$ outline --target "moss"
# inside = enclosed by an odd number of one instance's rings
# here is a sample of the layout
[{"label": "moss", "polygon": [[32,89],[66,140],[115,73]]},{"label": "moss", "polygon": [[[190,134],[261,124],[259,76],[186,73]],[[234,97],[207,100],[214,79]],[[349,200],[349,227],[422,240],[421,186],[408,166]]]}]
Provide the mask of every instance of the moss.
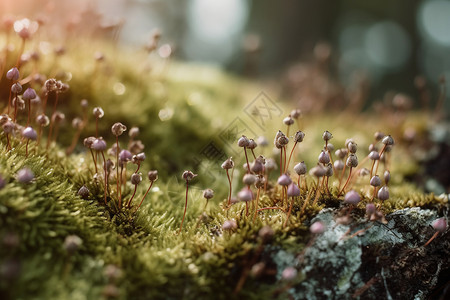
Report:
[{"label": "moss", "polygon": [[[199,156],[203,147],[212,141],[222,149],[241,154],[234,157],[238,167],[245,161],[241,150],[217,137],[237,116],[252,124],[242,110],[257,94],[254,86],[214,69],[172,62],[169,68],[158,72],[146,72],[140,62],[160,68],[160,63],[148,59],[144,54],[115,49],[100,42],[92,42],[79,52],[70,52],[55,63],[44,60],[38,65],[42,72],[70,81],[70,92],[61,96],[61,107],[68,119],[81,114],[79,100],[86,97],[92,105],[101,105],[106,114],[100,123],[100,133],[111,143],[110,126],[118,120],[129,126],[139,126],[148,157],[141,170],[158,169],[160,176],[139,210],[135,213],[135,207],[118,212],[113,203],[116,196],[113,187],[107,206],[103,204],[103,185],[91,179],[95,168],[88,153],[79,145],[75,155],[64,155],[64,147],[69,144],[73,134],[69,126],[62,127],[57,145],[46,152],[42,147],[36,154],[34,142],[30,143],[31,154],[25,158],[25,146],[15,137],[12,151],[6,151],[4,132],[0,137],[0,173],[8,183],[0,192],[0,240],[13,235],[18,237],[19,245],[0,247],[0,264],[2,268],[0,294],[4,299],[100,299],[115,296],[120,299],[164,299],[233,298],[264,299],[298,293],[301,286],[306,289],[305,295],[320,286],[325,286],[320,294],[325,297],[348,295],[365,275],[355,275],[364,257],[361,240],[338,241],[348,228],[335,227],[332,243],[328,232],[311,247],[308,227],[315,217],[333,209],[336,214],[342,213],[343,206],[337,182],[330,183],[330,194],[322,193],[314,205],[316,179],[307,177],[308,190],[295,199],[290,219],[286,222],[286,213],[280,209],[262,210],[254,221],[252,205],[247,217],[245,203],[238,203],[225,211],[228,188],[225,172],[219,168],[212,186],[209,176],[202,172],[192,183],[188,196],[188,208],[183,230],[177,235],[183,213],[185,185],[180,176],[182,170],[195,167],[193,160]],[[385,124],[376,116],[362,113],[357,116],[344,115],[336,119],[327,114],[305,117],[302,121],[307,138],[299,145],[293,161],[305,160],[311,169],[324,142],[320,138],[324,130],[333,131],[335,147],[342,147],[347,136],[356,138],[363,158],[375,130],[395,131],[399,129]],[[409,145],[400,143],[394,149],[390,160],[393,177],[389,187],[392,198],[384,202],[375,200],[385,214],[395,215],[401,209],[418,206],[441,212],[448,206],[448,198],[425,193],[404,179],[420,170],[420,166],[408,149]],[[372,191],[367,185],[368,177],[357,177],[353,186],[364,198],[351,214],[357,221],[355,230],[366,224],[363,220],[365,205],[370,200]],[[280,279],[284,267],[298,264],[298,256],[306,251],[310,264],[304,268],[295,283],[287,284]],[[261,196],[260,207],[285,207],[281,189],[269,183],[267,192]],[[32,183],[25,185],[17,182],[14,175],[24,166],[30,167],[37,176]],[[84,241],[76,253],[70,254],[62,247],[67,235],[77,235]],[[257,134],[266,135],[270,141],[282,120],[272,118]],[[269,243],[263,245],[257,233],[264,225],[270,225],[276,234]],[[124,272],[121,278],[111,282],[104,273],[107,264],[114,264]],[[205,212],[201,189],[211,186],[217,192]],[[257,262],[263,262],[268,272],[258,277],[249,276],[250,268]],[[106,62],[96,65],[91,54],[98,48],[105,49]],[[389,222],[381,235],[368,230],[367,237],[380,238],[396,231]],[[134,205],[141,200],[149,184],[145,179],[138,187]],[[230,218],[237,222],[237,229],[229,232],[222,230],[222,224]],[[75,194],[83,184],[90,189],[90,197],[85,201]],[[318,270],[332,274],[336,285],[329,288]],[[425,130],[422,123],[407,118],[402,126],[417,126],[421,133]],[[128,183],[123,192],[124,201],[131,197],[133,186]],[[92,119],[81,137],[94,134],[94,125]],[[236,167],[234,192],[240,187],[240,168]],[[219,160],[201,158],[214,166],[220,165]],[[240,279],[244,281],[238,296],[234,292]],[[17,277],[7,267],[20,266]],[[332,271],[322,258],[332,260]],[[278,176],[278,170],[271,175],[271,182]],[[287,106],[278,102],[283,111],[288,111]],[[116,296],[110,286],[119,288]],[[24,73],[30,72],[30,66],[25,66]],[[121,144],[126,144],[126,137],[121,138]],[[260,149],[268,155],[270,149]],[[349,265],[343,262],[350,257]]]}]

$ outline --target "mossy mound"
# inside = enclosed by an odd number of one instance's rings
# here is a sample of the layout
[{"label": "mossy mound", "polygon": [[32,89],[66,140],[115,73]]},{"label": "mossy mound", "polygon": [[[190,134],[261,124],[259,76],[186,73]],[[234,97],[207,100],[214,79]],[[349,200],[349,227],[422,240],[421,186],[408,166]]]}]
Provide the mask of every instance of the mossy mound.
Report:
[{"label": "mossy mound", "polygon": [[[68,126],[61,127],[58,142],[47,150],[42,142],[38,150],[35,142],[30,142],[27,156],[25,143],[17,134],[8,150],[6,134],[2,131],[0,147],[0,173],[6,184],[0,191],[0,277],[0,296],[4,299],[169,299],[228,298],[265,299],[295,295],[300,299],[307,296],[298,292],[302,286],[310,286],[311,267],[303,268],[299,257],[309,255],[314,237],[307,228],[324,208],[331,208],[337,217],[348,215],[352,221],[351,229],[356,230],[371,224],[382,228],[381,222],[369,222],[365,216],[365,205],[370,201],[372,193],[367,177],[355,177],[352,187],[359,192],[363,200],[351,210],[343,203],[338,180],[330,182],[329,193],[317,189],[317,179],[308,175],[300,196],[294,199],[284,199],[282,188],[275,183],[279,170],[272,171],[266,192],[261,191],[259,208],[274,208],[255,212],[255,203],[237,203],[227,208],[228,181],[217,157],[203,157],[202,150],[213,141],[228,156],[233,155],[236,162],[233,195],[239,189],[245,156],[235,143],[236,134],[227,140],[222,134],[237,124],[252,134],[253,139],[263,134],[270,142],[280,126],[287,105],[268,99],[280,110],[260,127],[248,108],[260,95],[251,83],[227,76],[217,70],[167,61],[152,62],[143,53],[131,54],[126,50],[109,49],[100,43],[92,44],[81,53],[69,52],[58,60],[40,61],[41,72],[66,80],[70,78],[70,92],[61,96],[61,109],[69,119],[82,113],[78,101],[86,97],[93,106],[103,106],[106,116],[100,120],[99,132],[111,145],[114,141],[109,128],[115,122],[121,122],[129,126],[139,126],[147,157],[141,170],[157,169],[161,174],[141,207],[136,209],[149,184],[145,176],[138,188],[131,208],[117,209],[117,194],[113,175],[106,194],[100,170],[95,178],[94,165],[89,152],[79,145],[75,154],[67,156],[65,151],[74,133]],[[334,133],[336,147],[343,147],[346,138],[353,137],[361,149],[367,149],[376,130],[382,130],[401,140],[401,126],[414,126],[420,132],[422,115],[406,118],[400,127],[372,114],[342,115],[336,119],[331,112],[321,115],[304,116],[300,128],[307,133],[305,141],[300,144],[292,162],[304,160],[312,167],[323,147],[322,132],[327,129]],[[400,142],[389,155],[389,164],[392,175],[390,199],[386,201],[374,200],[389,222],[401,209],[418,206],[433,210],[433,217],[443,215],[448,208],[448,197],[425,194],[405,179],[419,170],[420,164],[408,151],[410,145]],[[335,296],[350,298],[370,279],[364,274],[349,278],[358,272],[360,265],[355,265],[338,279]],[[184,212],[186,183],[180,177],[182,170],[195,167],[195,158],[208,163],[206,169],[197,166],[199,176],[193,180],[187,195],[187,212],[183,229],[179,229]],[[361,239],[354,235],[347,245],[356,252],[345,253],[345,241],[339,244],[345,255],[364,257]],[[408,236],[395,251],[399,257],[424,243],[425,236],[413,244],[413,237]],[[27,184],[18,182],[17,171],[27,166],[35,173],[35,179]],[[201,189],[213,187],[216,193],[206,209]],[[290,281],[282,273],[287,265],[298,269],[298,275]],[[98,48],[105,49],[105,61],[95,62],[90,55]],[[259,146],[255,152],[279,160],[270,147]],[[95,121],[90,117],[89,126],[82,132],[82,137],[95,134]],[[134,187],[129,181],[121,194],[125,200],[132,197]],[[76,193],[85,184],[91,192],[82,200]],[[385,247],[383,239],[374,239],[370,247]],[[430,245],[435,253],[434,259],[441,256],[441,248]],[[82,240],[78,243],[66,238],[76,235]],[[146,63],[158,70],[150,73]],[[292,210],[288,221],[286,213],[288,206]],[[27,119],[20,113],[18,124]],[[336,268],[347,268],[341,260]],[[398,265],[394,275],[405,269]],[[437,282],[425,286],[430,289],[436,287]],[[135,170],[134,166],[128,168],[128,176]],[[126,138],[120,137],[121,144],[126,145]],[[231,220],[235,221],[227,227],[223,223]],[[22,72],[31,72],[25,64]],[[214,169],[214,179],[207,173]],[[368,151],[359,150],[363,158]],[[334,252],[330,248],[327,257]]]}]

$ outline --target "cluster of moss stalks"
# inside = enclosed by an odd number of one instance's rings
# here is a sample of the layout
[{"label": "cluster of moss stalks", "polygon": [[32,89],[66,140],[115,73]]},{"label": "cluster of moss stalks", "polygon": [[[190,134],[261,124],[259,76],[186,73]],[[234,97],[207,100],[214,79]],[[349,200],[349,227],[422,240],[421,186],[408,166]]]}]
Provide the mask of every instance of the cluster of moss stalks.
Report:
[{"label": "cluster of moss stalks", "polygon": [[[278,270],[269,256],[279,248],[299,254],[311,240],[313,233],[308,229],[312,219],[322,208],[331,207],[347,210],[348,204],[344,203],[344,194],[352,188],[357,189],[362,201],[351,208],[352,220],[364,219],[365,205],[373,200],[384,214],[406,207],[419,206],[440,209],[447,204],[445,199],[422,193],[410,184],[403,182],[402,166],[407,150],[400,144],[390,155],[392,177],[389,200],[372,199],[367,177],[355,177],[347,188],[336,179],[332,186],[324,185],[324,176],[305,175],[305,183],[296,199],[285,199],[288,193],[275,171],[265,176],[266,181],[264,190],[259,186],[258,198],[239,193],[237,198],[247,203],[232,201],[232,194],[227,195],[228,187],[227,175],[224,170],[211,205],[207,208],[201,189],[190,189],[188,194],[180,170],[191,167],[185,153],[198,151],[197,146],[205,144],[219,127],[210,123],[216,117],[207,113],[209,106],[223,109],[225,119],[239,113],[222,103],[237,103],[238,95],[220,86],[237,85],[234,80],[219,74],[214,84],[173,77],[169,73],[145,74],[137,66],[139,61],[125,60],[89,60],[87,53],[72,61],[69,44],[67,53],[21,62],[23,47],[4,56],[1,89],[3,107],[9,110],[8,96],[12,83],[5,78],[6,71],[16,66],[21,74],[45,74],[50,78],[70,80],[70,90],[62,95],[59,104],[69,118],[84,115],[79,100],[87,98],[92,106],[101,106],[106,110],[97,130],[93,118],[80,136],[101,135],[113,143],[109,128],[115,122],[139,126],[147,157],[143,167],[158,169],[160,177],[139,210],[116,206],[118,193],[114,194],[114,180],[107,195],[108,184],[104,184],[94,175],[95,163],[79,141],[73,154],[66,154],[75,132],[67,127],[60,127],[60,138],[47,143],[50,132],[45,131],[39,144],[22,137],[19,130],[27,121],[27,113],[19,112],[13,134],[3,130],[0,137],[0,173],[2,181],[0,192],[0,295],[2,299],[98,299],[103,298],[136,299],[225,298],[232,296],[253,299],[283,296],[290,284],[302,280],[301,276],[285,270]],[[315,164],[316,149],[322,149],[320,136],[329,124],[329,117],[310,118],[311,123],[303,129],[313,142],[293,156],[292,165],[287,160],[285,144],[281,146],[281,157],[274,153],[282,177],[300,159]],[[244,145],[245,156],[234,157],[236,170],[253,175],[247,156],[248,143]],[[366,141],[378,128],[391,130],[373,117],[373,122],[359,133]],[[48,97],[41,81],[26,81],[23,75],[23,87],[34,84],[43,98]],[[216,100],[212,104],[192,105],[200,94]],[[21,180],[20,173],[25,167],[35,175],[29,180]],[[130,199],[134,186],[127,182],[122,197]],[[189,200],[184,228],[178,227],[183,218],[185,201]],[[347,135],[334,133],[340,138],[336,143],[344,146]],[[139,187],[136,194],[137,200],[142,198],[147,188]],[[280,120],[274,120],[267,130],[280,128]],[[88,186],[89,192],[81,197],[78,192],[82,186]],[[73,62],[84,62],[93,69],[76,67]],[[250,190],[251,180],[248,175],[243,190]],[[29,37],[18,36],[17,44],[25,43]],[[253,267],[264,260],[264,268],[258,270]],[[197,184],[202,187],[202,173],[198,174]],[[49,104],[57,105],[57,98],[50,97]],[[125,99],[120,91],[121,86],[126,87]],[[107,74],[109,68],[114,68],[113,75]],[[100,43],[94,47],[108,47]],[[276,275],[283,271],[282,279]],[[326,143],[325,152],[331,148]],[[195,91],[197,98],[190,98]]]}]

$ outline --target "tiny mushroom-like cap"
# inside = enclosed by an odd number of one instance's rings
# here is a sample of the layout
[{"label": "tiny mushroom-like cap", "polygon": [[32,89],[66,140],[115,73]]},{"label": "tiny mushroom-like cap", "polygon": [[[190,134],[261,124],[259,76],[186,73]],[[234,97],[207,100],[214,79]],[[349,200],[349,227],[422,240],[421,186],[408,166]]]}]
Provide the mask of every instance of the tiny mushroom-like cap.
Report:
[{"label": "tiny mushroom-like cap", "polygon": [[59,111],[57,111],[53,114],[52,119],[56,122],[60,122],[64,120],[65,118],[65,114]]},{"label": "tiny mushroom-like cap", "polygon": [[326,226],[320,221],[316,221],[311,225],[309,229],[312,234],[320,234],[324,232],[326,228]]},{"label": "tiny mushroom-like cap", "polygon": [[267,158],[265,164],[265,169],[269,172],[273,170],[277,169],[277,165],[274,159],[272,158]]},{"label": "tiny mushroom-like cap", "polygon": [[95,107],[93,110],[93,115],[97,118],[102,118],[104,116],[104,112],[102,108],[100,107]]},{"label": "tiny mushroom-like cap", "polygon": [[256,176],[252,174],[245,174],[243,177],[243,182],[244,184],[249,186],[255,183],[256,181]]},{"label": "tiny mushroom-like cap", "polygon": [[305,133],[301,131],[297,131],[294,136],[294,142],[299,143],[301,143],[303,140],[305,136]]},{"label": "tiny mushroom-like cap", "polygon": [[101,138],[98,138],[94,140],[91,146],[92,149],[96,151],[102,151],[106,150],[107,146],[106,142]]},{"label": "tiny mushroom-like cap", "polygon": [[372,203],[368,203],[366,206],[366,213],[369,217],[370,216],[376,212],[376,208],[374,204]]},{"label": "tiny mushroom-like cap", "polygon": [[270,242],[274,236],[275,234],[275,233],[271,226],[267,225],[265,225],[259,230],[258,235],[264,244]]},{"label": "tiny mushroom-like cap", "polygon": [[158,171],[156,170],[150,170],[148,173],[148,177],[149,181],[152,181],[153,182],[157,180],[158,178]]},{"label": "tiny mushroom-like cap", "polygon": [[326,152],[322,150],[318,157],[318,161],[323,164],[328,164],[330,162],[330,158],[327,152]]},{"label": "tiny mushroom-like cap", "polygon": [[369,175],[370,175],[370,171],[366,168],[362,168],[361,170],[360,168],[358,175],[362,177]]},{"label": "tiny mushroom-like cap", "polygon": [[223,223],[222,228],[223,230],[230,231],[237,229],[237,224],[235,220],[227,220]]},{"label": "tiny mushroom-like cap", "polygon": [[130,152],[134,154],[138,154],[138,153],[143,151],[145,147],[141,140],[135,140],[131,142],[128,148]]},{"label": "tiny mushroom-like cap", "polygon": [[264,168],[265,159],[263,158],[262,162],[261,160],[257,158],[251,165],[250,167],[252,172],[257,173],[255,174],[261,173],[263,172]]},{"label": "tiny mushroom-like cap", "polygon": [[224,169],[229,170],[227,169],[232,169],[234,167],[234,163],[232,159],[232,157],[230,157],[224,161],[221,166]]},{"label": "tiny mushroom-like cap", "polygon": [[141,174],[137,173],[133,173],[131,176],[131,182],[133,185],[137,185],[138,184],[142,181],[142,177]]},{"label": "tiny mushroom-like cap", "polygon": [[253,194],[251,190],[246,187],[245,187],[240,191],[238,192],[237,196],[240,201],[247,202],[251,201],[253,198]]},{"label": "tiny mushroom-like cap", "polygon": [[378,199],[383,200],[383,201],[389,199],[389,190],[387,186],[383,186],[378,192]]},{"label": "tiny mushroom-like cap", "polygon": [[432,225],[435,230],[442,233],[443,232],[445,232],[447,228],[447,222],[445,217],[443,217],[438,219],[437,219],[432,222]]},{"label": "tiny mushroom-like cap", "polygon": [[343,159],[345,158],[348,153],[348,149],[346,148],[342,148],[337,150],[336,149],[335,153],[338,158]]},{"label": "tiny mushroom-like cap", "polygon": [[382,182],[381,181],[380,177],[377,175],[376,175],[372,177],[370,181],[370,185],[375,186],[373,187],[377,187],[380,186]]},{"label": "tiny mushroom-like cap", "polygon": [[388,185],[389,182],[391,177],[389,169],[388,171],[387,169],[384,173],[384,180],[386,185]]},{"label": "tiny mushroom-like cap", "polygon": [[332,139],[333,138],[332,134],[328,131],[324,131],[323,135],[322,136],[322,137],[324,141],[328,141]]},{"label": "tiny mushroom-like cap", "polygon": [[380,158],[379,154],[378,152],[374,150],[375,151],[371,151],[368,156],[369,159],[374,160],[379,160]]},{"label": "tiny mushroom-like cap", "polygon": [[133,156],[132,155],[130,151],[126,150],[121,150],[119,154],[119,160],[123,162],[126,162],[131,160]]},{"label": "tiny mushroom-like cap", "polygon": [[135,138],[139,135],[140,131],[138,127],[132,127],[129,132],[130,133],[128,133],[131,138]]},{"label": "tiny mushroom-like cap", "polygon": [[257,175],[257,179],[255,183],[256,188],[263,188],[265,184],[266,180],[264,176],[262,175]]},{"label": "tiny mushroom-like cap", "polygon": [[283,135],[279,137],[276,142],[276,146],[277,148],[281,148],[285,146],[289,143],[289,139],[284,135]]},{"label": "tiny mushroom-like cap", "polygon": [[77,195],[79,196],[83,199],[86,200],[89,196],[89,189],[84,185],[78,190]]},{"label": "tiny mushroom-like cap", "polygon": [[36,117],[36,121],[41,127],[45,127],[49,125],[50,121],[48,117],[44,114],[41,114]]},{"label": "tiny mushroom-like cap", "polygon": [[351,152],[347,159],[346,164],[348,167],[352,167],[353,168],[357,167],[358,163],[358,160],[356,155],[352,153]]},{"label": "tiny mushroom-like cap", "polygon": [[286,281],[290,281],[294,280],[297,276],[298,272],[297,271],[294,267],[287,267],[282,271],[281,278]]},{"label": "tiny mushroom-like cap", "polygon": [[354,142],[352,141],[347,144],[347,148],[349,152],[354,154],[355,152],[356,154],[357,148],[357,144]]},{"label": "tiny mushroom-like cap", "polygon": [[293,168],[297,175],[302,175],[306,174],[307,170],[306,164],[305,164],[303,160],[302,162],[299,163],[294,166],[294,168]]},{"label": "tiny mushroom-like cap", "polygon": [[262,147],[264,147],[268,145],[268,142],[266,137],[264,136],[259,136],[257,139],[257,144],[261,146]]},{"label": "tiny mushroom-like cap", "polygon": [[83,109],[87,108],[89,104],[87,99],[82,99],[80,102],[80,104]]},{"label": "tiny mushroom-like cap", "polygon": [[375,131],[374,137],[376,141],[379,141],[384,138],[385,134],[381,132],[377,131],[376,133]]},{"label": "tiny mushroom-like cap", "polygon": [[394,145],[394,140],[391,135],[389,135],[385,136],[382,140],[382,143],[388,146]]},{"label": "tiny mushroom-like cap", "polygon": [[28,168],[27,167],[20,169],[17,173],[17,180],[21,183],[27,184],[31,182],[34,178],[34,173]]},{"label": "tiny mushroom-like cap", "polygon": [[290,114],[292,118],[297,119],[301,116],[301,110],[297,108],[297,109],[292,110]]},{"label": "tiny mushroom-like cap", "polygon": [[335,169],[341,171],[339,170],[343,170],[345,164],[344,163],[342,160],[336,160],[334,163],[334,167]]},{"label": "tiny mushroom-like cap", "polygon": [[112,133],[116,136],[119,136],[123,134],[123,132],[127,130],[127,127],[121,123],[119,122],[115,123],[114,123],[111,128]]},{"label": "tiny mushroom-like cap", "polygon": [[22,132],[22,136],[26,138],[26,139],[35,140],[37,139],[37,134],[35,130],[31,127],[26,127]]},{"label": "tiny mushroom-like cap", "polygon": [[0,125],[3,126],[6,122],[11,121],[11,120],[7,114],[4,114],[0,115]]},{"label": "tiny mushroom-like cap", "polygon": [[257,147],[257,143],[253,140],[255,139],[249,139],[249,143],[247,147],[250,149],[255,149]]},{"label": "tiny mushroom-like cap", "polygon": [[18,82],[14,83],[11,87],[11,92],[17,94],[18,94],[22,92],[22,87],[20,83]]},{"label": "tiny mushroom-like cap", "polygon": [[287,190],[287,196],[290,197],[295,197],[300,195],[300,190],[296,184],[292,182],[288,187]]},{"label": "tiny mushroom-like cap", "polygon": [[354,140],[351,138],[347,138],[349,139],[346,139],[345,143],[345,147],[348,148],[348,144],[350,143],[354,143]]},{"label": "tiny mushroom-like cap", "polygon": [[8,121],[2,125],[3,131],[8,134],[13,132],[15,128],[15,124],[13,122],[9,121]]},{"label": "tiny mushroom-like cap", "polygon": [[282,174],[278,179],[277,182],[278,184],[284,186],[288,186],[292,181],[290,177],[286,174]]},{"label": "tiny mushroom-like cap", "polygon": [[72,121],[72,126],[73,128],[78,130],[82,129],[83,125],[83,120],[81,118],[77,117],[75,117]]},{"label": "tiny mushroom-like cap", "polygon": [[52,78],[45,80],[45,84],[44,84],[47,91],[47,92],[51,92],[56,90],[57,88],[57,83],[56,79]]},{"label": "tiny mushroom-like cap", "polygon": [[378,149],[376,145],[372,143],[373,144],[370,144],[368,148],[369,152],[376,151],[378,151]]},{"label": "tiny mushroom-like cap", "polygon": [[22,96],[23,100],[29,100],[34,99],[38,96],[37,95],[34,89],[32,88],[27,88],[23,94]]},{"label": "tiny mushroom-like cap", "polygon": [[211,189],[207,189],[203,191],[203,197],[208,200],[212,198],[213,198],[214,194],[214,191]]},{"label": "tiny mushroom-like cap", "polygon": [[70,235],[66,237],[64,242],[63,247],[66,251],[72,254],[77,251],[82,244],[82,239],[76,235]]},{"label": "tiny mushroom-like cap", "polygon": [[241,147],[248,147],[249,145],[249,139],[244,135],[242,135],[238,140],[238,146]]},{"label": "tiny mushroom-like cap", "polygon": [[17,81],[19,79],[20,75],[19,71],[17,67],[14,67],[7,71],[6,76],[7,79],[13,81]]},{"label": "tiny mushroom-like cap", "polygon": [[355,205],[359,203],[361,199],[360,195],[355,191],[353,190],[349,190],[351,191],[347,192],[344,198],[344,202]]},{"label": "tiny mushroom-like cap", "polygon": [[142,153],[139,153],[135,155],[133,155],[132,160],[135,163],[144,161],[146,158],[146,156],[144,152],[140,152]]},{"label": "tiny mushroom-like cap", "polygon": [[274,140],[274,144],[275,146],[277,145],[277,141],[279,137],[283,136],[285,134],[280,130],[279,129],[275,136]]},{"label": "tiny mushroom-like cap", "polygon": [[122,277],[123,273],[123,272],[118,266],[111,264],[107,264],[104,270],[104,275],[111,281],[116,280]]},{"label": "tiny mushroom-like cap", "polygon": [[321,165],[317,165],[311,169],[309,173],[313,176],[318,177],[322,177],[326,175],[327,169]]},{"label": "tiny mushroom-like cap", "polygon": [[193,178],[197,176],[197,174],[192,173],[194,172],[188,171],[187,170],[182,173],[182,178],[187,182],[191,181]]},{"label": "tiny mushroom-like cap", "polygon": [[92,136],[90,137],[88,137],[83,140],[83,142],[84,146],[91,149],[92,147],[93,142],[97,139],[96,138]]},{"label": "tiny mushroom-like cap", "polygon": [[288,126],[292,125],[294,123],[294,119],[289,115],[289,116],[283,119],[283,123]]},{"label": "tiny mushroom-like cap", "polygon": [[333,144],[329,143],[323,148],[327,151],[330,151],[330,154],[335,149]]}]

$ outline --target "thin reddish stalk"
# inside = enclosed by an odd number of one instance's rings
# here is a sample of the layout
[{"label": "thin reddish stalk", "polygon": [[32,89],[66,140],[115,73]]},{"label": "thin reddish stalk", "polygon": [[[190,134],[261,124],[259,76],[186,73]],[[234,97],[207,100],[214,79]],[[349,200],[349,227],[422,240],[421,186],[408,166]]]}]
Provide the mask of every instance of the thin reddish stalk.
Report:
[{"label": "thin reddish stalk", "polygon": [[[118,195],[120,195],[120,185],[119,170],[118,165],[119,167],[119,147],[118,136],[116,136],[116,146],[117,144],[116,151],[116,175],[117,191],[116,191]],[[121,208],[121,198],[119,197],[119,208]]]},{"label": "thin reddish stalk", "polygon": [[348,179],[347,180],[342,188],[343,189],[339,192],[338,196],[338,198],[341,194],[345,189],[345,188],[349,182],[350,176],[351,178],[352,171],[352,167],[350,167]]},{"label": "thin reddish stalk", "polygon": [[152,186],[154,181],[151,181],[151,183],[148,189],[142,199],[139,205],[134,212],[135,213],[136,213],[138,209],[139,209],[148,193],[150,190]]},{"label": "thin reddish stalk", "polygon": [[283,163],[282,165],[283,159],[282,160],[283,155],[283,147],[281,147],[280,150],[280,177],[283,173]]},{"label": "thin reddish stalk", "polygon": [[97,163],[96,158],[95,160],[95,156],[92,149],[90,149],[90,150],[93,160],[95,168],[95,173],[98,174]]},{"label": "thin reddish stalk", "polygon": [[[291,160],[291,158],[292,156],[295,148],[297,144],[297,142],[295,142],[291,151],[290,154],[287,165],[288,168]],[[283,171],[286,172],[286,169]]]},{"label": "thin reddish stalk", "polygon": [[137,184],[136,183],[134,190],[134,191],[131,197],[128,201],[126,205],[129,209],[131,207],[131,203],[136,193],[137,188]]},{"label": "thin reddish stalk", "polygon": [[227,203],[228,207],[231,205],[231,201],[232,187],[232,183],[230,178],[228,169],[226,169],[226,172],[229,183],[229,189],[228,204]]},{"label": "thin reddish stalk", "polygon": [[186,190],[185,205],[184,212],[182,220],[178,234],[181,232],[187,209],[188,193],[188,181],[186,181]]},{"label": "thin reddish stalk", "polygon": [[258,188],[257,193],[256,201],[255,206],[255,211],[253,221],[255,221],[257,216],[257,212],[259,203],[260,192],[261,188]]},{"label": "thin reddish stalk", "polygon": [[104,167],[105,186],[104,197],[105,205],[107,205],[107,198],[108,176],[107,172],[106,161],[103,151],[101,151],[102,157],[103,157]]},{"label": "thin reddish stalk", "polygon": [[425,247],[429,244],[438,236],[439,232],[440,231],[436,231],[432,237],[424,244],[424,248]]},{"label": "thin reddish stalk", "polygon": [[244,149],[245,156],[247,164],[247,169],[249,174],[251,173],[250,171],[250,167],[247,154],[246,149],[246,147],[243,147]]},{"label": "thin reddish stalk", "polygon": [[265,210],[273,209],[276,210],[276,209],[284,211],[284,209],[280,207],[263,207],[265,208],[261,208],[256,211],[259,212]]},{"label": "thin reddish stalk", "polygon": [[291,205],[290,205],[288,213],[285,221],[283,227],[286,227],[288,221],[291,214],[292,209],[294,204],[295,198],[296,197],[292,197]]}]

